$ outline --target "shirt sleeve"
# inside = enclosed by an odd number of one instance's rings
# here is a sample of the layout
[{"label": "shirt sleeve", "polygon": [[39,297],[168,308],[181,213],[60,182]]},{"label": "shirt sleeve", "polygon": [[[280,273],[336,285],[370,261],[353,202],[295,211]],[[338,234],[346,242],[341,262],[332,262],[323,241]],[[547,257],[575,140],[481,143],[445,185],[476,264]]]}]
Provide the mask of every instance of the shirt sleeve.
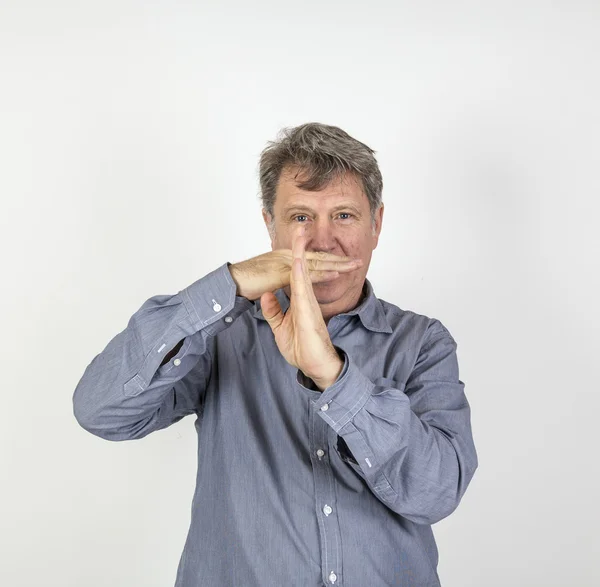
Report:
[{"label": "shirt sleeve", "polygon": [[457,345],[448,330],[435,318],[430,324],[415,365],[406,383],[398,386],[375,384],[360,371],[350,356],[344,352],[344,366],[338,378],[313,404],[321,418],[332,427],[342,440],[341,445],[346,451],[344,461],[360,475],[377,498],[395,512],[418,524],[433,524],[443,519],[456,509],[478,466],[478,460],[472,436],[469,404],[464,393],[464,383],[460,381],[456,351]]},{"label": "shirt sleeve", "polygon": [[[74,415],[81,426],[91,433],[108,440],[118,441],[141,438],[154,431],[167,427],[189,414],[199,412],[211,370],[214,336],[232,325],[236,318],[253,305],[248,299],[236,295],[236,287],[229,270],[228,262],[174,295],[160,295],[148,299],[130,319],[126,328],[112,339],[100,354],[95,357],[85,370],[73,394]],[[184,341],[177,354],[161,367],[164,357],[182,340]]]}]

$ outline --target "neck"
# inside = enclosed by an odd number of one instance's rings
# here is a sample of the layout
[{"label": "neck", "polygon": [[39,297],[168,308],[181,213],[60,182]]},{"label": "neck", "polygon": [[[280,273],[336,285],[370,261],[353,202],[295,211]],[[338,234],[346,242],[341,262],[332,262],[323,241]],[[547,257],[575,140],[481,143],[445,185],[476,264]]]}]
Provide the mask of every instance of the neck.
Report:
[{"label": "neck", "polygon": [[353,295],[343,307],[334,309],[326,307],[331,305],[327,304],[320,305],[325,323],[328,324],[329,320],[334,316],[346,312],[348,312],[358,307],[363,301],[366,296],[366,284],[364,281],[363,284],[357,295]]}]

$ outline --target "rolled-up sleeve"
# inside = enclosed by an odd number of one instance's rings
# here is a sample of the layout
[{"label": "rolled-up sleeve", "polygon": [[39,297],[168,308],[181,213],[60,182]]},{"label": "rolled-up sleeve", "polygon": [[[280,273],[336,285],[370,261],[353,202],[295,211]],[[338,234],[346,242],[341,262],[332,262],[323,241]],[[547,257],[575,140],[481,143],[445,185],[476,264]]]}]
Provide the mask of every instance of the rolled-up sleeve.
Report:
[{"label": "rolled-up sleeve", "polygon": [[418,524],[434,524],[456,510],[479,464],[472,435],[470,407],[464,392],[464,383],[460,381],[455,341],[446,328],[437,320],[432,320],[412,371],[405,384],[391,385],[375,384],[360,371],[350,355],[344,352],[344,366],[336,382],[325,390],[313,404],[318,413],[346,443],[354,458],[346,461],[366,482],[376,497],[395,512]]}]

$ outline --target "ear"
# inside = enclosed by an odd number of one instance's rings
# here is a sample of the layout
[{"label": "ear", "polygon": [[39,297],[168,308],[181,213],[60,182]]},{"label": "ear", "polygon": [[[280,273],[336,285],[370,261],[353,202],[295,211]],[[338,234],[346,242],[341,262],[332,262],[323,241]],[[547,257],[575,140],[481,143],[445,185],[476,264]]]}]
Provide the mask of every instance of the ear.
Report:
[{"label": "ear", "polygon": [[262,208],[262,214],[265,225],[269,234],[269,235],[271,242],[271,246],[273,249],[274,245],[274,241],[269,229],[271,222],[271,216],[266,212],[265,208]]},{"label": "ear", "polygon": [[373,249],[377,248],[379,236],[382,228],[384,205],[382,202],[375,214],[375,224],[374,245]]}]

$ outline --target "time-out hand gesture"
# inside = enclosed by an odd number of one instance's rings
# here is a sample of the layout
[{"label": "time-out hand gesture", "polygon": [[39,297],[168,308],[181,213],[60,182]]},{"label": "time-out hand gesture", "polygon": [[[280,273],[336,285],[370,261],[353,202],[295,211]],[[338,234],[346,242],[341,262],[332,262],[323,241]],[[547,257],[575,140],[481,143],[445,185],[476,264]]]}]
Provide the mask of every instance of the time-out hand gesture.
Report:
[{"label": "time-out hand gesture", "polygon": [[[237,288],[237,294],[253,301],[260,298],[263,293],[271,292],[289,285],[293,259],[292,249],[277,249],[229,266],[230,272]],[[354,258],[319,252],[305,252],[305,260],[312,283],[324,282],[337,278],[339,274],[355,270],[359,266]]]},{"label": "time-out hand gesture", "polygon": [[273,332],[278,348],[288,363],[299,369],[322,390],[332,384],[337,378],[344,364],[332,343],[319,305],[314,293],[305,257],[306,236],[302,225],[294,241],[292,250],[293,260],[290,281],[290,306],[284,315],[279,302],[273,292],[265,292],[260,299],[262,312]]}]

